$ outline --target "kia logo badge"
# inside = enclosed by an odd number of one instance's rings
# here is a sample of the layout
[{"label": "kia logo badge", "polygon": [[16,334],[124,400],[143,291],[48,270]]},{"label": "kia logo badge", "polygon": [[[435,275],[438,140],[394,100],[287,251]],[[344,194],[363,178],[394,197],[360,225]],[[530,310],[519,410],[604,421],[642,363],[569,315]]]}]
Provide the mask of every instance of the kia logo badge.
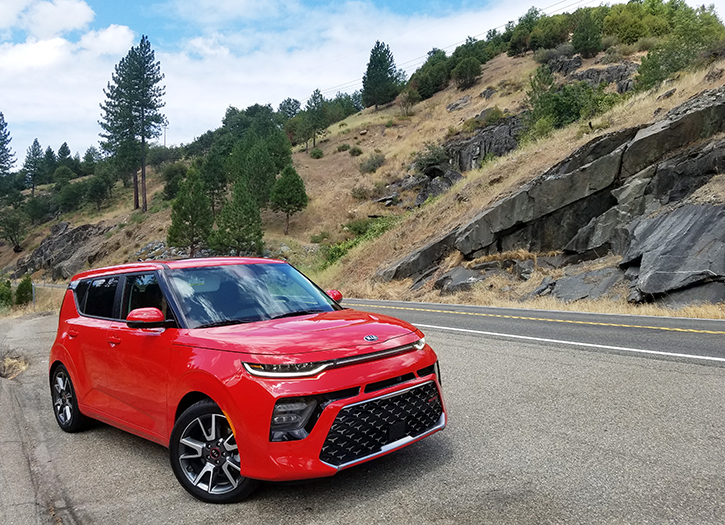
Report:
[{"label": "kia logo badge", "polygon": [[378,337],[374,335],[366,335],[364,338],[365,341],[369,342],[373,342],[378,340]]}]

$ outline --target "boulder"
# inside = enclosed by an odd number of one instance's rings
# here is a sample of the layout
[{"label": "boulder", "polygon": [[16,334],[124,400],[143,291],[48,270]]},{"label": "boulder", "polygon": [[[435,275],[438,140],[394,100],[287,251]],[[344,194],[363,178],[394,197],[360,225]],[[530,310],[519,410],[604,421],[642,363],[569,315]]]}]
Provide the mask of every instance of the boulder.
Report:
[{"label": "boulder", "polygon": [[465,96],[450,104],[446,108],[448,112],[457,111],[466,107],[470,104],[471,100],[470,94]]},{"label": "boulder", "polygon": [[606,68],[591,68],[581,72],[572,73],[569,77],[571,81],[585,81],[595,88],[596,88],[602,83],[608,84],[613,83],[619,83],[631,78],[637,72],[639,65],[632,62],[622,62],[624,63],[607,66]]},{"label": "boulder", "polygon": [[491,125],[476,131],[472,137],[452,140],[445,145],[452,165],[461,171],[467,171],[480,168],[486,156],[502,156],[517,148],[519,139],[524,130],[522,121],[517,115],[504,118]]},{"label": "boulder", "polygon": [[556,281],[551,292],[557,298],[565,302],[571,302],[587,298],[592,299],[598,299],[604,295],[618,282],[622,279],[624,272],[616,268],[605,268],[570,276],[564,277]]},{"label": "boulder", "polygon": [[[421,206],[429,197],[436,197],[446,192],[457,182],[463,178],[461,174],[454,170],[449,169],[444,172],[440,168],[436,173],[441,173],[443,174],[431,178],[427,178],[427,181],[422,185],[422,189],[417,196],[414,203],[415,206]],[[429,170],[430,174],[435,172]]]},{"label": "boulder", "polygon": [[416,278],[425,273],[445,256],[450,250],[453,244],[454,237],[453,232],[430,242],[421,248],[407,255],[391,265],[376,272],[375,279],[379,281],[386,282],[393,280],[399,280],[411,277]]},{"label": "boulder", "polygon": [[639,273],[636,288],[644,294],[655,295],[667,293],[706,281],[725,280],[725,206],[686,205],[654,218],[645,218],[634,221],[629,227],[630,243],[620,263],[620,267],[639,266]]},{"label": "boulder", "polygon": [[462,267],[456,267],[442,275],[434,284],[434,288],[439,290],[443,293],[455,293],[461,291],[467,291],[471,289],[475,283],[485,280],[487,276],[479,272]]},{"label": "boulder", "polygon": [[481,97],[487,100],[491,98],[498,91],[491,87],[487,87],[480,95]]},{"label": "boulder", "polygon": [[548,61],[547,65],[548,65],[552,73],[558,73],[564,76],[567,76],[581,67],[583,62],[580,54],[573,57],[559,56]]}]

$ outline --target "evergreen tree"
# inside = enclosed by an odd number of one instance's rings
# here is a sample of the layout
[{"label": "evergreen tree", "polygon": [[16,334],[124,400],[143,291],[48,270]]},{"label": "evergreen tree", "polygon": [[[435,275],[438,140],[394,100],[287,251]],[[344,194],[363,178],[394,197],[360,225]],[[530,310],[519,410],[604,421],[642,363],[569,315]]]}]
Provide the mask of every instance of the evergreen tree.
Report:
[{"label": "evergreen tree", "polygon": [[53,174],[58,167],[57,158],[52,148],[48,146],[45,151],[44,158],[44,178],[46,182],[50,183],[54,182],[53,179]]},{"label": "evergreen tree", "polygon": [[572,43],[575,52],[579,53],[585,58],[590,58],[594,56],[600,51],[602,46],[601,37],[601,29],[594,18],[591,15],[591,10],[583,10],[583,12],[578,25],[572,35]]},{"label": "evergreen tree", "polygon": [[376,111],[379,105],[393,101],[401,90],[404,79],[404,72],[396,69],[392,53],[387,45],[377,40],[371,52],[366,72],[363,77],[362,101],[366,107],[375,106]]},{"label": "evergreen tree", "polygon": [[0,178],[9,175],[11,169],[15,162],[15,156],[10,147],[11,138],[2,112],[0,112]]},{"label": "evergreen tree", "polygon": [[81,170],[84,175],[89,175],[94,173],[97,163],[101,161],[101,156],[97,149],[93,146],[90,146],[86,151],[84,155],[83,160],[81,164]]},{"label": "evergreen tree", "polygon": [[71,155],[71,151],[69,147],[65,141],[60,147],[58,151],[57,158],[57,164],[60,166],[66,166],[73,169],[72,165],[73,161]]},{"label": "evergreen tree", "polygon": [[286,98],[279,106],[278,111],[284,118],[286,120],[293,118],[299,112],[301,108],[301,104],[298,100],[290,98]]},{"label": "evergreen tree", "polygon": [[207,244],[212,228],[213,220],[210,202],[198,171],[192,167],[189,171],[186,179],[182,184],[177,197],[172,206],[171,223],[167,235],[167,241],[169,245],[179,247],[188,248],[190,252],[190,257],[194,257],[197,249]]},{"label": "evergreen tree", "polygon": [[160,69],[160,62],[155,61],[155,55],[145,34],[137,47],[132,47],[128,54],[116,66],[112,78],[104,92],[107,100],[100,105],[103,111],[101,124],[103,131],[100,136],[106,140],[101,144],[104,150],[115,156],[123,149],[125,155],[134,154],[141,167],[141,186],[139,191],[138,183],[134,175],[134,208],[139,208],[138,195],[140,191],[142,202],[142,211],[147,211],[146,185],[146,141],[159,136],[167,120],[160,110],[165,104],[162,100],[166,88],[158,85],[164,77]]},{"label": "evergreen tree", "polygon": [[36,138],[28,149],[23,168],[25,175],[26,184],[30,185],[31,189],[31,196],[35,196],[34,194],[36,185],[42,182],[44,173],[44,154],[38,139]]},{"label": "evergreen tree", "polygon": [[232,193],[232,199],[222,209],[217,221],[218,229],[213,232],[210,241],[214,250],[221,253],[228,253],[232,252],[238,255],[249,253],[261,253],[263,233],[262,231],[260,211],[253,197],[241,179],[235,183]]},{"label": "evergreen tree", "polygon": [[325,100],[318,88],[312,94],[306,105],[305,111],[306,113],[308,126],[310,127],[313,141],[313,147],[316,147],[316,136],[326,127]]},{"label": "evergreen tree", "polygon": [[275,183],[270,198],[272,210],[285,213],[286,219],[284,234],[288,235],[290,216],[302,210],[308,205],[308,197],[305,190],[304,182],[291,164],[284,168],[280,177]]},{"label": "evergreen tree", "polygon": [[22,251],[20,244],[23,238],[25,233],[26,217],[21,211],[17,209],[6,208],[0,211],[0,237],[8,241],[13,246],[13,250],[16,254]]},{"label": "evergreen tree", "polygon": [[277,172],[276,168],[265,143],[261,141],[252,147],[246,157],[242,167],[242,179],[246,184],[248,190],[259,208],[265,207],[269,201],[271,189],[274,183]]},{"label": "evergreen tree", "polygon": [[222,207],[227,187],[227,176],[224,167],[224,159],[222,153],[218,147],[212,146],[209,152],[204,159],[201,168],[201,176],[209,196],[214,218]]}]

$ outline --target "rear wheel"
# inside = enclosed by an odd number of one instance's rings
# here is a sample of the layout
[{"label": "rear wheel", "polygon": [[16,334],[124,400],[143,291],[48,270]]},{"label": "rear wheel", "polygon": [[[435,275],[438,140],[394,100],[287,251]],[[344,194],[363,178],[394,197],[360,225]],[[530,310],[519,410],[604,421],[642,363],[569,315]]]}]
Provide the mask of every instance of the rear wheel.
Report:
[{"label": "rear wheel", "polygon": [[51,377],[51,393],[55,417],[58,424],[63,431],[71,433],[77,432],[83,429],[87,422],[87,418],[79,411],[74,388],[67,370],[64,365],[58,365],[54,370]]},{"label": "rear wheel", "polygon": [[239,501],[249,496],[258,485],[258,481],[241,476],[240,455],[232,429],[220,408],[213,401],[205,400],[194,404],[181,415],[174,426],[170,442],[170,458],[172,469],[181,485],[193,496],[203,501],[214,503],[225,503]]}]

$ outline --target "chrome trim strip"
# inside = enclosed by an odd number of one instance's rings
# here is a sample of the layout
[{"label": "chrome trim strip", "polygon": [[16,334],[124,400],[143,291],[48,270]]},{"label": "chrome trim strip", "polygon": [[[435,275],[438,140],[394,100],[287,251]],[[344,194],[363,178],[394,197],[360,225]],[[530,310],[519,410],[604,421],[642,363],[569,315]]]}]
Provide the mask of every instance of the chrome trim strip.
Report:
[{"label": "chrome trim strip", "polygon": [[273,372],[259,371],[251,368],[250,365],[263,363],[251,363],[243,362],[243,366],[248,373],[254,376],[270,378],[287,378],[310,377],[316,375],[324,370],[328,368],[335,368],[379,359],[415,350],[419,350],[416,346],[416,342],[402,346],[367,354],[319,362],[317,367],[311,370],[303,372]]},{"label": "chrome trim strip", "polygon": [[[426,437],[433,433],[443,429],[446,425],[446,416],[445,412],[442,412],[437,424],[428,431],[418,436],[414,437],[407,436],[385,446],[378,452],[340,465],[333,465],[324,461],[320,460],[324,465],[334,468],[338,471],[355,465],[355,464],[363,462],[385,454],[407,445],[414,441],[417,441]],[[386,398],[391,396],[382,396]]]}]

